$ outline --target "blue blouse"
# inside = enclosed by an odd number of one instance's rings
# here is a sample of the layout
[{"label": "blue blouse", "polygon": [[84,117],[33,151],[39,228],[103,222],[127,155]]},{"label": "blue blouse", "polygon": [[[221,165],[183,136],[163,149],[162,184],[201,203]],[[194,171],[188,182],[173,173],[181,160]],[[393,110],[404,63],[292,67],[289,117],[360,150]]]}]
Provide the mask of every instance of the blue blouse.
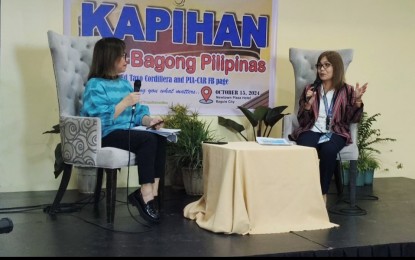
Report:
[{"label": "blue blouse", "polygon": [[124,97],[134,91],[129,81],[119,78],[112,80],[100,78],[92,78],[87,82],[83,96],[83,105],[81,111],[81,116],[92,117],[98,117],[101,119],[102,137],[104,137],[114,130],[120,129],[125,130],[131,128],[129,126],[142,125],[142,119],[145,115],[149,116],[149,108],[145,105],[136,104],[136,109],[132,117],[132,107],[128,107],[114,120],[115,107]]}]

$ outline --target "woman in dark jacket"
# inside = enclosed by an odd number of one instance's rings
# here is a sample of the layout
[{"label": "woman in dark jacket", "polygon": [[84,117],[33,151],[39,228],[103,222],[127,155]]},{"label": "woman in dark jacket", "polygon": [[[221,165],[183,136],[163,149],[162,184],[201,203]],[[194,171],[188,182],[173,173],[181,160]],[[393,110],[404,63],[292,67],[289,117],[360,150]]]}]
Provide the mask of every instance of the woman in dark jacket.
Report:
[{"label": "woman in dark jacket", "polygon": [[306,86],[299,101],[299,109],[297,117],[299,122],[299,126],[290,137],[291,140],[295,140],[297,144],[316,148],[320,161],[320,180],[322,192],[325,201],[329,186],[336,167],[336,157],[340,150],[345,146],[352,143],[350,129],[350,124],[359,122],[363,114],[363,106],[362,97],[366,90],[368,83],[361,86],[357,83],[355,88],[345,82],[344,64],[341,57],[336,51],[327,51],[320,54],[316,65],[317,71],[316,79],[314,84]]}]

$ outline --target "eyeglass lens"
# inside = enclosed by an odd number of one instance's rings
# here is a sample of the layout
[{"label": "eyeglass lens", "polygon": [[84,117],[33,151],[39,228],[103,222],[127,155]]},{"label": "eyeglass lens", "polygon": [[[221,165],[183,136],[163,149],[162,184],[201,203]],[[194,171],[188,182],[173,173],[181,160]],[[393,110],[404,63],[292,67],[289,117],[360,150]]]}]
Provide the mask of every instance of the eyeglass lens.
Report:
[{"label": "eyeglass lens", "polygon": [[329,68],[331,65],[330,63],[326,63],[322,64],[319,63],[314,66],[318,69],[321,69],[323,67],[325,69]]}]

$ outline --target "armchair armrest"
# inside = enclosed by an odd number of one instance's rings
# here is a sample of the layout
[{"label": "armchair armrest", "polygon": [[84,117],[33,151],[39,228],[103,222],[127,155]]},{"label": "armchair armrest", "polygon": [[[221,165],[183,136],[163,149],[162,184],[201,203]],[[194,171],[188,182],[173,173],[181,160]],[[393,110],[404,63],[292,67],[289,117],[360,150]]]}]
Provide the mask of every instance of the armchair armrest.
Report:
[{"label": "armchair armrest", "polygon": [[95,166],[97,163],[97,153],[101,146],[101,125],[100,118],[94,117],[66,116],[60,116],[60,134],[62,146],[62,156],[65,163],[80,166]]},{"label": "armchair armrest", "polygon": [[354,144],[357,144],[357,135],[358,127],[358,123],[351,123],[350,126],[351,137]]},{"label": "armchair armrest", "polygon": [[288,114],[283,117],[283,126],[282,137],[288,140],[288,136],[294,131],[294,129],[298,127],[298,121],[296,116],[292,114]]}]

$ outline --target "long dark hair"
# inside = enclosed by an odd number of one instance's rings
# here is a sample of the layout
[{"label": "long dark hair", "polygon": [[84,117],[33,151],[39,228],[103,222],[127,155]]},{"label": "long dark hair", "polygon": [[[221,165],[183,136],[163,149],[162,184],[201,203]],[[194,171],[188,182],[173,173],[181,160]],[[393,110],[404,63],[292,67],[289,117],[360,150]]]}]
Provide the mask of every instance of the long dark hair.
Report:
[{"label": "long dark hair", "polygon": [[[345,77],[344,64],[342,58],[338,52],[334,51],[326,51],[322,53],[321,53],[319,57],[318,56],[317,64],[319,64],[322,58],[326,57],[328,61],[332,64],[333,68],[333,80],[332,78],[334,88],[337,90],[344,86],[345,82]],[[319,79],[318,71],[317,70],[316,80]]]},{"label": "long dark hair", "polygon": [[124,54],[126,46],[125,47],[125,42],[120,39],[112,37],[103,38],[96,42],[93,53],[92,63],[88,77],[88,80],[92,78],[99,78],[112,79],[119,78],[115,70],[115,64]]}]

